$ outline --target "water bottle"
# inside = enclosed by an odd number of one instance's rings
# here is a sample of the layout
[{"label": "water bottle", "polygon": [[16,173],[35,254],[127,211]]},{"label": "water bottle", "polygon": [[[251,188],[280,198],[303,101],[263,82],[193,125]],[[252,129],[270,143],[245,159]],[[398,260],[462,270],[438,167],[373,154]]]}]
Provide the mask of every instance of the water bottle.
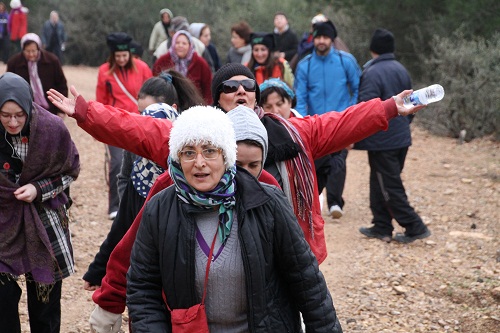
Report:
[{"label": "water bottle", "polygon": [[437,84],[432,85],[415,91],[410,95],[406,96],[403,100],[404,105],[406,108],[410,108],[414,106],[421,105],[427,105],[427,104],[439,101],[444,98],[444,89],[441,85]]}]

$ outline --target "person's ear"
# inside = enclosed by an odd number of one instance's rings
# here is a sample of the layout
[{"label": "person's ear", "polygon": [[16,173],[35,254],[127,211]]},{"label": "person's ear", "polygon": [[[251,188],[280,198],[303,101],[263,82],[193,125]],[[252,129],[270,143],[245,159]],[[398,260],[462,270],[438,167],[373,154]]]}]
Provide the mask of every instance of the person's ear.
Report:
[{"label": "person's ear", "polygon": [[178,111],[178,107],[176,103],[175,103],[171,105],[173,109],[174,108],[177,112]]}]

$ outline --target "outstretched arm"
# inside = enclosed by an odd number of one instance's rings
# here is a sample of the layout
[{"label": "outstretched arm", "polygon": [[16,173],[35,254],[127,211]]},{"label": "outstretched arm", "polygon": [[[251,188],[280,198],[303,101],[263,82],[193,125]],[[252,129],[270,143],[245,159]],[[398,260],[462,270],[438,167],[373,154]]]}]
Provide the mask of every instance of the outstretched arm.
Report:
[{"label": "outstretched arm", "polygon": [[76,119],[80,127],[100,142],[121,148],[153,161],[162,167],[167,169],[167,157],[169,153],[169,149],[168,145],[172,123],[164,120],[150,117],[144,117],[137,113],[131,113],[125,110],[117,108],[94,101],[87,102],[72,86],[70,91],[74,98],[68,98],[56,90],[51,89],[48,93],[50,99],[56,107],[66,114]]}]

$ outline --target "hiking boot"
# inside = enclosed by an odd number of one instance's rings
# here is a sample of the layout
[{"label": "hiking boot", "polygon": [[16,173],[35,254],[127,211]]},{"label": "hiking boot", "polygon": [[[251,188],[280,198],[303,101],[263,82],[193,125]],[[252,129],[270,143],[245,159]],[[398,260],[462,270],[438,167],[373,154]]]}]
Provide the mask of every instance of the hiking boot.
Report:
[{"label": "hiking boot", "polygon": [[398,233],[394,236],[394,240],[401,243],[410,243],[418,239],[423,239],[429,237],[431,234],[430,230],[426,227],[425,231],[419,234],[413,235],[408,235],[400,233]]},{"label": "hiking boot", "polygon": [[331,206],[329,211],[332,218],[334,219],[338,219],[342,217],[343,215],[343,211],[340,207],[339,205],[334,205],[332,206]]},{"label": "hiking boot", "polygon": [[370,238],[376,238],[388,243],[390,243],[392,239],[392,235],[389,235],[381,234],[373,230],[373,228],[360,227],[359,230],[362,234]]}]

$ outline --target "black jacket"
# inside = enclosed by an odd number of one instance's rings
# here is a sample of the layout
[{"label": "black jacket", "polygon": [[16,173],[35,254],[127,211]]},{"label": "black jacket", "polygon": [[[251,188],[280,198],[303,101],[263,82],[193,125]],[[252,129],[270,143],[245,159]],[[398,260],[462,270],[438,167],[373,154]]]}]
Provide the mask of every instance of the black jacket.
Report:
[{"label": "black jacket", "polygon": [[[370,61],[366,64],[360,81],[358,97],[358,102],[368,101],[374,98],[388,99],[398,94],[404,90],[411,89],[411,79],[407,71],[403,65],[396,60],[393,53],[386,53]],[[398,117],[394,118],[389,121],[389,127],[387,131],[380,131],[355,144],[355,149],[374,151],[379,151],[397,149],[411,146],[411,140],[410,123],[413,117],[407,117]]]},{"label": "black jacket", "polygon": [[[237,190],[236,203],[239,231],[246,281],[249,332],[301,332],[299,315],[301,311],[308,332],[342,332],[325,280],[297,222],[292,210],[283,193],[277,188],[260,183],[243,169],[238,168],[236,179]],[[187,308],[198,303],[201,296],[197,294],[195,284],[195,252],[196,246],[194,219],[193,215],[200,211],[197,207],[182,203],[177,199],[173,185],[153,197],[146,207],[132,252],[131,263],[127,276],[127,304],[134,332],[171,332],[170,316],[164,305],[161,293],[163,286],[172,286],[164,289],[170,308]]]},{"label": "black jacket", "polygon": [[276,50],[280,51],[285,53],[285,60],[290,61],[297,52],[298,46],[298,38],[296,34],[289,28],[288,30],[281,34],[275,32],[274,34],[276,45]]}]

